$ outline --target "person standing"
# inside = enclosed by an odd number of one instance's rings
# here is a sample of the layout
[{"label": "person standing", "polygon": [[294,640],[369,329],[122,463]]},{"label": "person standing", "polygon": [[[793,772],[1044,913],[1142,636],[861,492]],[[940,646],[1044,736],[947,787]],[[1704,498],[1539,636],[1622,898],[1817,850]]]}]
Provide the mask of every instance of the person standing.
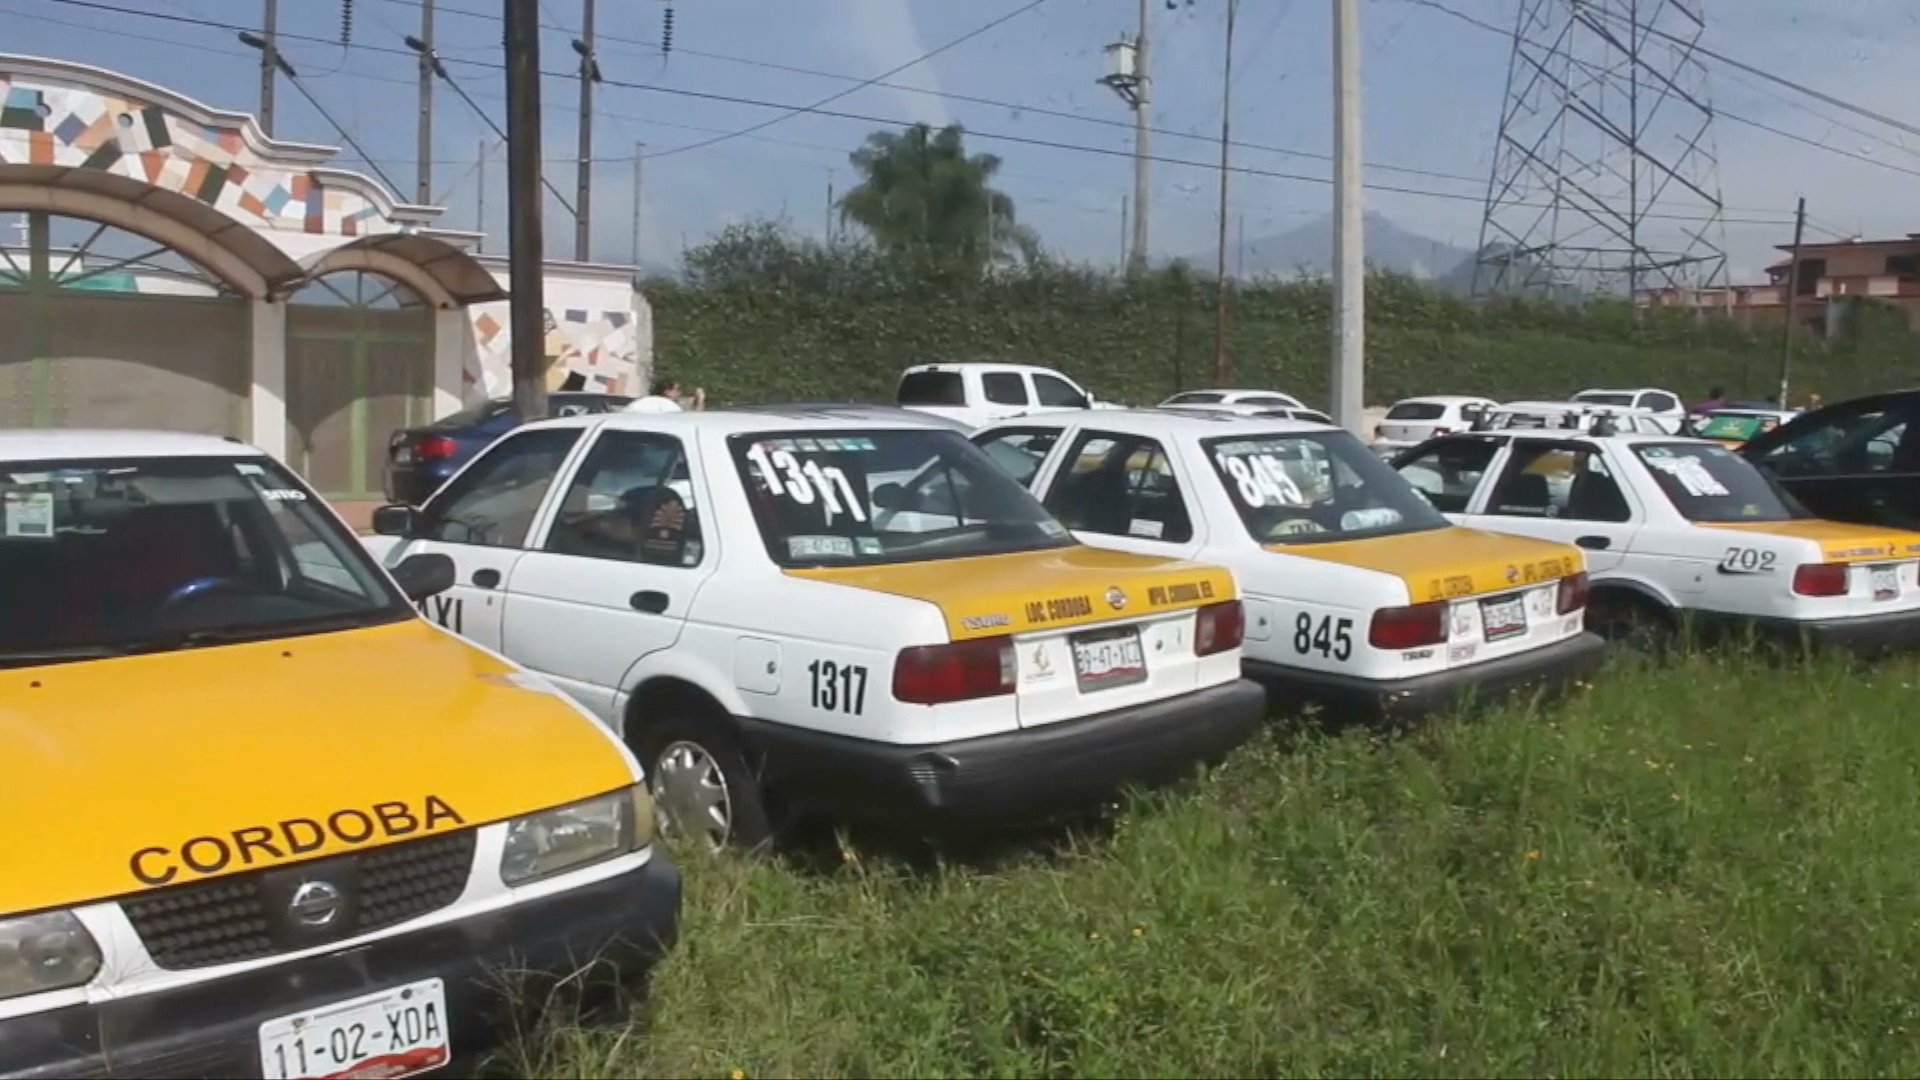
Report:
[{"label": "person standing", "polygon": [[625,407],[624,411],[647,413],[657,413],[683,411],[687,409],[700,410],[705,406],[704,388],[696,388],[690,402],[677,379],[657,376],[651,383],[649,395],[636,400]]},{"label": "person standing", "polygon": [[1716,385],[1711,388],[1707,398],[1694,405],[1689,411],[1692,414],[1703,414],[1712,412],[1726,406],[1725,392],[1723,387]]}]

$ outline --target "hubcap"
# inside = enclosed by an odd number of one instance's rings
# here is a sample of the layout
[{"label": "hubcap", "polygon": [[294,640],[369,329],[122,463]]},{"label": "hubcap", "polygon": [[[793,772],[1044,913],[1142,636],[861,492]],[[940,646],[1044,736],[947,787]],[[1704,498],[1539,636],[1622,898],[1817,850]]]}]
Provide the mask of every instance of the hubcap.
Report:
[{"label": "hubcap", "polygon": [[711,848],[717,850],[726,844],[731,830],[730,798],[724,774],[712,755],[697,743],[677,740],[664,748],[655,763],[653,786],[657,826],[664,834],[700,837]]}]

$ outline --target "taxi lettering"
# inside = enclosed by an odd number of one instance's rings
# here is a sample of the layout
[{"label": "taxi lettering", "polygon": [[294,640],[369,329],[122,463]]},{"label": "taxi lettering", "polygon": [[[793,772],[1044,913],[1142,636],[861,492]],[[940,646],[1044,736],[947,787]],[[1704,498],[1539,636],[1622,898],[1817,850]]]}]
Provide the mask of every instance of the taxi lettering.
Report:
[{"label": "taxi lettering", "polygon": [[1442,578],[1435,578],[1430,581],[1428,592],[1429,599],[1447,599],[1471,595],[1474,591],[1473,578],[1469,575],[1453,575]]},{"label": "taxi lettering", "polygon": [[1028,623],[1041,623],[1093,615],[1093,607],[1089,597],[1083,594],[1040,601],[1030,601],[1025,604],[1025,612]]},{"label": "taxi lettering", "polygon": [[442,595],[435,595],[419,601],[417,606],[422,616],[457,634],[463,633],[463,604],[461,598]]},{"label": "taxi lettering", "polygon": [[1195,582],[1186,582],[1163,586],[1149,586],[1149,603],[1154,606],[1163,606],[1171,604],[1186,603],[1211,599],[1214,595],[1212,581],[1203,580]]},{"label": "taxi lettering", "polygon": [[341,845],[361,845],[377,837],[390,840],[422,832],[430,832],[443,825],[464,825],[466,820],[443,799],[429,794],[417,808],[405,801],[379,802],[365,809],[344,807],[321,818],[294,817],[270,825],[248,825],[226,834],[195,836],[174,847],[148,845],[133,852],[129,864],[132,875],[145,885],[156,886],[172,883],[185,870],[190,878],[217,874],[237,866],[250,867],[259,863],[276,862],[316,851],[326,845],[330,837]]},{"label": "taxi lettering", "polygon": [[1522,583],[1533,584],[1554,580],[1571,575],[1575,572],[1574,560],[1570,558],[1553,558],[1521,565],[1518,569],[1518,578]]}]

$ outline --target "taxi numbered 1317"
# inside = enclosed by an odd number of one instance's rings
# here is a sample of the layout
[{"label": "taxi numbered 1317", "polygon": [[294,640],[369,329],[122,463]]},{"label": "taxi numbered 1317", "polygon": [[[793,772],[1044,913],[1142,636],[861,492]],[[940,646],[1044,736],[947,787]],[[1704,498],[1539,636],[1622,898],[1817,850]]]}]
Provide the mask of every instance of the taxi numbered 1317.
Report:
[{"label": "taxi numbered 1317", "polygon": [[788,816],[880,819],[936,831],[947,825],[1028,820],[1223,754],[1254,731],[1265,713],[1259,690],[1238,678],[1242,613],[1232,576],[1222,567],[1087,549],[958,433],[937,425],[873,419],[857,409],[795,408],[580,417],[529,424],[490,447],[417,511],[395,506],[376,513],[373,543],[390,565],[422,552],[445,553],[459,566],[456,585],[427,608],[443,624],[551,678],[623,735],[649,769],[663,826],[719,844],[759,845]]},{"label": "taxi numbered 1317", "polygon": [[439,555],[405,561],[386,574],[311,489],[259,450],[216,437],[126,432],[7,432],[0,437],[0,743],[0,834],[11,854],[0,880],[0,1076],[400,1076],[478,1063],[507,1030],[499,976],[510,969],[564,980],[597,957],[641,967],[673,940],[681,890],[676,871],[651,849],[652,814],[636,760],[587,713],[542,680],[425,622],[412,605],[450,583],[452,567]]},{"label": "taxi numbered 1317", "polygon": [[1451,526],[1381,460],[1350,434],[1329,425],[1168,409],[1018,418],[976,432],[973,439],[1086,542],[1120,550],[1222,562],[1240,581],[1247,614],[1245,666],[1287,703],[1302,698],[1346,715],[1409,716],[1502,690],[1561,685],[1589,674],[1601,660],[1602,642],[1581,628],[1587,582],[1579,548]]},{"label": "taxi numbered 1317", "polygon": [[1585,550],[1592,577],[1592,623],[1607,636],[1663,634],[1679,627],[1683,614],[1706,632],[1754,630],[1766,636],[1853,646],[1869,651],[1920,643],[1920,533],[1816,520],[1746,459],[1713,441],[1664,435],[1614,434],[1507,432],[1450,436],[1410,449],[1395,460],[1395,467],[1453,519],[1463,524],[1576,544]]}]

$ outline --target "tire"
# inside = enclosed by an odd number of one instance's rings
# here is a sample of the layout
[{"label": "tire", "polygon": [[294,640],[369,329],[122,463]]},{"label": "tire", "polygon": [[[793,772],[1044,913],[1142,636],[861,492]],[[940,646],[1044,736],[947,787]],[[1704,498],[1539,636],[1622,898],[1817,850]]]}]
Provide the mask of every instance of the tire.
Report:
[{"label": "tire", "polygon": [[728,846],[753,851],[770,844],[773,834],[764,794],[735,736],[719,723],[696,717],[672,716],[644,724],[635,740],[634,751],[645,769],[655,810],[657,832],[673,838],[685,836],[716,851]]},{"label": "tire", "polygon": [[1673,614],[1657,603],[1636,593],[1614,589],[1595,594],[1589,609],[1589,628],[1611,644],[1657,655],[1675,643],[1678,627]]}]

